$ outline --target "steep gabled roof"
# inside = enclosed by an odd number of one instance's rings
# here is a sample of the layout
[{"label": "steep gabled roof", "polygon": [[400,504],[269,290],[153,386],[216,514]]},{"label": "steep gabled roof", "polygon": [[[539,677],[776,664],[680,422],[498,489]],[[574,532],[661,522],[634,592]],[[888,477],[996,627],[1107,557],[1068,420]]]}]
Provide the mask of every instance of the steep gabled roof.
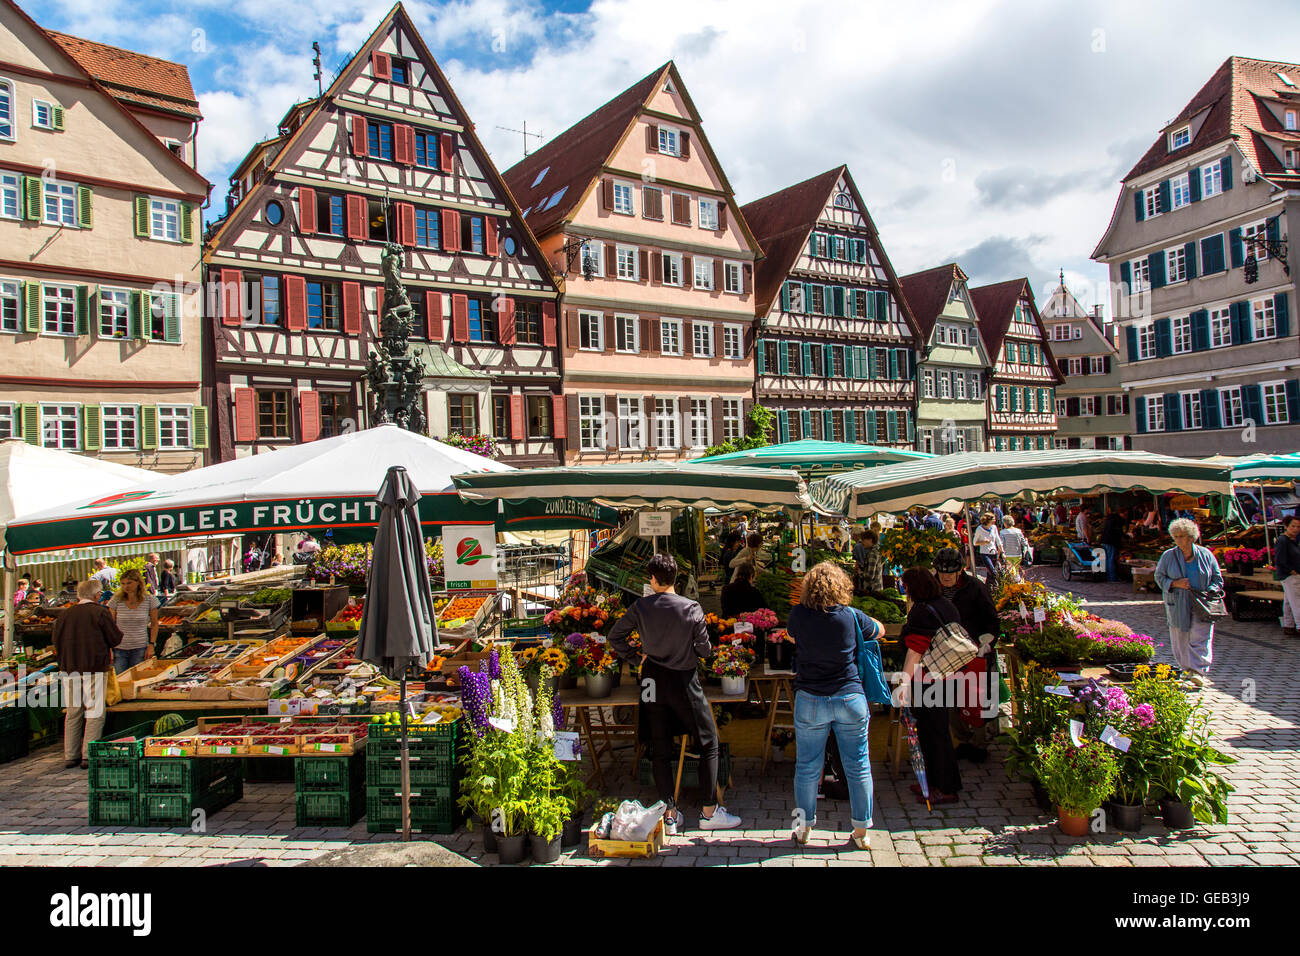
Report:
[{"label": "steep gabled roof", "polygon": [[[543,235],[568,218],[581,201],[590,183],[595,180],[631,125],[656,92],[672,66],[671,62],[663,65],[501,174],[515,199],[529,210],[528,223],[536,235]],[[544,200],[562,191],[561,199],[540,210]],[[537,175],[544,170],[546,175],[534,186]]]},{"label": "steep gabled roof", "polygon": [[968,279],[956,263],[949,263],[930,269],[900,277],[900,284],[916,322],[923,342],[928,341],[938,316],[947,305],[951,288],[954,282],[964,282]]},{"label": "steep gabled roof", "polygon": [[832,191],[846,167],[842,165],[833,169],[749,203],[740,208],[744,217],[763,249],[765,257],[757,268],[755,286],[757,315],[765,315],[807,243],[809,233],[824,209]]},{"label": "steep gabled roof", "polygon": [[193,119],[202,119],[186,66],[181,64],[58,32],[46,30],[49,36],[88,73],[101,83],[113,96],[128,105],[141,105],[181,114]]},{"label": "steep gabled roof", "polygon": [[1047,363],[1058,383],[1063,380],[1049,345],[1047,336],[1033,296],[1031,284],[1027,278],[1022,277],[976,288],[970,288],[969,292],[977,313],[982,338],[992,361],[996,361],[996,357],[1003,347],[1007,333],[1013,321],[1016,305],[1022,296],[1027,297],[1034,322],[1037,328]]},{"label": "steep gabled roof", "polygon": [[1115,344],[1106,334],[1105,330],[1098,323],[1094,313],[1083,308],[1076,298],[1065,285],[1062,272],[1061,281],[1039,310],[1039,317],[1045,321],[1050,320],[1074,321],[1083,320],[1090,324],[1112,352],[1117,352]]}]

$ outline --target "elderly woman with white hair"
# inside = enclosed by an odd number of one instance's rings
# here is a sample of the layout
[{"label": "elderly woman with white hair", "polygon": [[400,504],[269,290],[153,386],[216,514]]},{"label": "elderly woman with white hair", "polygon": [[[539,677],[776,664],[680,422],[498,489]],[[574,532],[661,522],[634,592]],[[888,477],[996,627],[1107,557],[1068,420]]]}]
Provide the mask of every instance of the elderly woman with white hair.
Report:
[{"label": "elderly woman with white hair", "polygon": [[1223,577],[1216,559],[1211,551],[1197,544],[1201,532],[1193,520],[1183,518],[1173,521],[1168,528],[1175,545],[1163,553],[1154,572],[1155,581],[1162,591],[1175,659],[1181,670],[1194,672],[1191,681],[1199,686],[1212,662],[1213,620],[1203,619],[1194,606],[1194,593],[1215,589],[1222,594]]}]

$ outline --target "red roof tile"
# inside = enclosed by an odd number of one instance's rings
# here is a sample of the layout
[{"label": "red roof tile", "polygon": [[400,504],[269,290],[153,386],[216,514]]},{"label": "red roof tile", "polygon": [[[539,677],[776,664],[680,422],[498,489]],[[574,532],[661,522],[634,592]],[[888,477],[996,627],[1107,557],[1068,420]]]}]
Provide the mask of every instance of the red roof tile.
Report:
[{"label": "red roof tile", "polygon": [[905,297],[918,325],[923,345],[928,340],[940,312],[946,307],[951,287],[954,281],[966,281],[967,277],[954,262],[900,277],[899,281]]},{"label": "red roof tile", "polygon": [[1003,347],[1008,330],[1013,320],[1016,305],[1022,295],[1027,297],[1047,363],[1059,383],[1063,380],[1047,339],[1046,331],[1037,310],[1029,280],[1022,277],[968,290],[976,310],[981,336],[989,353],[990,360],[996,362],[996,357]]},{"label": "red roof tile", "polygon": [[[501,174],[518,204],[527,210],[526,221],[536,235],[542,236],[564,221],[581,199],[590,182],[596,178],[630,125],[655,91],[672,63],[666,63]],[[563,189],[563,193],[557,201],[543,209],[538,208]],[[534,186],[534,181],[545,168],[547,174]]]},{"label": "red roof tile", "polygon": [[87,72],[104,86],[114,97],[130,105],[143,105],[196,117],[201,116],[187,69],[184,65],[53,31],[46,31],[53,40]]}]

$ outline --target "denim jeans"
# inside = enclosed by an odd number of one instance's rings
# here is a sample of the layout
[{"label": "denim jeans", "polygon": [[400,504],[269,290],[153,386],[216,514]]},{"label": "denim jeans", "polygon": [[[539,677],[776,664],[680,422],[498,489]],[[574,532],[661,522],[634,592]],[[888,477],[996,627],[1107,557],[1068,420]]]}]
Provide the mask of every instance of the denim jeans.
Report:
[{"label": "denim jeans", "polygon": [[117,649],[112,650],[113,657],[114,671],[119,674],[141,662],[145,659],[147,647],[125,650]]},{"label": "denim jeans", "polygon": [[1118,582],[1117,566],[1116,565],[1117,551],[1116,546],[1104,543],[1099,546],[1104,550],[1106,557],[1106,564],[1107,582]]},{"label": "denim jeans", "polygon": [[865,694],[855,693],[825,697],[800,690],[795,694],[794,719],[797,754],[795,773],[795,802],[803,820],[795,825],[813,826],[816,821],[817,787],[822,772],[829,731],[834,731],[849,790],[852,822],[855,829],[872,827],[872,781],[868,750],[869,710]]}]

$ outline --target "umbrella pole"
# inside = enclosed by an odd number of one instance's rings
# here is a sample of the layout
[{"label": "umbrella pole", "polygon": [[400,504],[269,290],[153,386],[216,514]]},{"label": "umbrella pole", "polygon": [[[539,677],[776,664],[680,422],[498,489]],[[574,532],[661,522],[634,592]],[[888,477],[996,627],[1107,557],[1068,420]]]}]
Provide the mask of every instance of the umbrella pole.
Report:
[{"label": "umbrella pole", "polygon": [[1261,513],[1263,521],[1267,559],[1271,564],[1272,556],[1272,551],[1269,538],[1268,519],[1268,508],[1264,484],[1261,480],[1258,484],[1260,495]]},{"label": "umbrella pole", "polygon": [[971,525],[974,518],[974,511],[969,507],[969,503],[962,501],[962,509],[966,516],[967,522],[967,543],[972,575],[978,578],[978,571],[976,563],[976,557],[973,544],[974,527]]},{"label": "umbrella pole", "polygon": [[4,570],[4,596],[6,603],[4,607],[3,642],[3,655],[7,658],[13,655],[13,647],[17,609],[13,601],[15,589],[15,568],[9,566],[10,561],[6,559]]},{"label": "umbrella pole", "polygon": [[399,703],[401,710],[401,739],[400,748],[402,807],[402,842],[410,842],[410,777],[406,693],[406,673],[403,667],[399,685]]}]

